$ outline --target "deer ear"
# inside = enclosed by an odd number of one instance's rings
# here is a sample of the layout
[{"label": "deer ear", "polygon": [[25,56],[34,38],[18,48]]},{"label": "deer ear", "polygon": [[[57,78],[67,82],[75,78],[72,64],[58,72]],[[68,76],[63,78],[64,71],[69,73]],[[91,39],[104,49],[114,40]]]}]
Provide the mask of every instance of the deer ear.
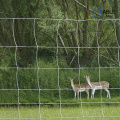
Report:
[{"label": "deer ear", "polygon": [[83,77],[86,78],[86,76]]}]

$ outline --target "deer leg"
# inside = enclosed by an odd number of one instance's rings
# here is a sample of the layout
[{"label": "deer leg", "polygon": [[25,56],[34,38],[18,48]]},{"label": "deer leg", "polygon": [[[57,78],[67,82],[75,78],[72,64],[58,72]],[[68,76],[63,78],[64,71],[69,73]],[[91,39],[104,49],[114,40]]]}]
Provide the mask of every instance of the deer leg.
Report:
[{"label": "deer leg", "polygon": [[108,97],[108,92],[107,94],[107,99]]},{"label": "deer leg", "polygon": [[86,90],[87,95],[87,99],[89,99],[89,90]]},{"label": "deer leg", "polygon": [[[91,91],[91,100],[93,98],[92,93]],[[93,90],[92,89],[92,91],[93,91]]]},{"label": "deer leg", "polygon": [[89,98],[89,89],[88,91],[88,100]]},{"label": "deer leg", "polygon": [[76,99],[76,91],[75,94],[74,99]]},{"label": "deer leg", "polygon": [[107,93],[107,99],[109,96],[108,91]]},{"label": "deer leg", "polygon": [[92,97],[94,100],[95,89],[93,89],[92,92]]},{"label": "deer leg", "polygon": [[77,93],[78,99],[79,101],[79,90]]},{"label": "deer leg", "polygon": [[107,99],[109,96],[109,94],[106,88],[104,89],[107,93]]},{"label": "deer leg", "polygon": [[109,98],[110,100],[111,96],[110,98],[110,93],[108,89],[105,89],[105,90],[107,93],[107,98]]},{"label": "deer leg", "polygon": [[81,98],[81,92],[79,92],[80,100]]},{"label": "deer leg", "polygon": [[93,90],[94,92],[93,88],[91,94],[91,99],[93,99]]},{"label": "deer leg", "polygon": [[[111,99],[110,92],[109,93],[109,99]],[[108,91],[109,91],[109,90],[108,89]]]},{"label": "deer leg", "polygon": [[107,90],[108,89],[104,89],[107,93],[107,99],[109,95],[109,94]]}]

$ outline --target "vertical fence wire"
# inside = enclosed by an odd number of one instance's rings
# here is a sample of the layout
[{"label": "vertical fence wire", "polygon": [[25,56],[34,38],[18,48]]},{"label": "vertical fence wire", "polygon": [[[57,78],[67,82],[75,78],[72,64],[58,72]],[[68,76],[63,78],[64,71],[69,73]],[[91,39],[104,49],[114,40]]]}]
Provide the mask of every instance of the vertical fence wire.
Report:
[{"label": "vertical fence wire", "polygon": [[[100,54],[99,41],[98,37],[99,27],[99,19],[97,22],[97,29],[96,36],[98,49],[98,60],[99,74],[99,81],[101,85],[101,74],[100,61]],[[103,118],[104,120],[104,115],[103,106],[102,93],[102,88],[100,93],[101,99],[101,105],[102,109],[101,107],[102,111]]]},{"label": "vertical fence wire", "polygon": [[13,36],[14,42],[16,47],[15,48],[15,55],[16,69],[16,83],[18,91],[18,108],[19,120],[21,119],[20,112],[20,99],[19,98],[20,94],[20,90],[18,80],[18,72],[19,68],[18,68],[17,55],[17,47],[18,47],[16,42],[15,35],[15,19],[13,19],[13,26],[12,24]]},{"label": "vertical fence wire", "polygon": [[61,120],[62,120],[62,116],[61,105],[61,92],[60,83],[60,79],[59,75],[60,77],[59,72],[60,68],[59,67],[59,60],[58,56],[59,52],[59,46],[58,41],[59,29],[60,23],[61,21],[59,19],[57,29],[56,42],[57,46],[56,57],[57,66],[58,74],[58,82],[59,92],[59,96],[60,106],[60,110]]},{"label": "vertical fence wire", "polygon": [[[116,41],[118,48],[118,60],[119,72],[118,78],[119,84],[119,89],[120,87],[120,47],[117,36],[116,29],[116,21],[113,21],[114,25],[114,32],[115,30],[114,34],[115,32]],[[120,95],[120,89],[119,91],[119,97]]]},{"label": "vertical fence wire", "polygon": [[[76,36],[78,48],[78,65],[79,71],[78,69],[78,74],[79,86],[81,83],[81,78],[80,80],[81,75],[80,62],[79,53],[80,49],[79,44],[78,34],[79,24],[79,20],[77,23]],[[80,100],[82,112],[82,120],[84,120],[84,116],[83,107],[82,101],[81,92],[80,93]]]},{"label": "vertical fence wire", "polygon": [[36,38],[36,26],[35,28],[36,23],[36,19],[34,19],[33,29],[34,31],[34,36],[36,47],[36,57],[37,71],[37,80],[39,92],[38,94],[39,100],[39,116],[40,120],[41,120],[41,110],[40,97],[40,90],[39,77],[39,71],[38,58],[38,44]]}]

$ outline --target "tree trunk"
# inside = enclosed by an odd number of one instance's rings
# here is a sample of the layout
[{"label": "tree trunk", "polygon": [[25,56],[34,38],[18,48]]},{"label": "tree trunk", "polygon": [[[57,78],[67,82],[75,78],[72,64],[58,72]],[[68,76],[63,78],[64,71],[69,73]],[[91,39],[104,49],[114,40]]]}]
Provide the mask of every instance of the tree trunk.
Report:
[{"label": "tree trunk", "polygon": [[83,32],[83,46],[88,46],[87,35],[88,27],[88,23],[87,18],[88,20],[88,15],[89,3],[88,4],[89,0],[85,1],[83,0],[83,4],[88,7],[86,8],[88,9],[84,8],[85,15],[84,13],[85,17],[84,15],[84,20],[85,20],[87,21],[84,21],[83,26],[84,31]]}]

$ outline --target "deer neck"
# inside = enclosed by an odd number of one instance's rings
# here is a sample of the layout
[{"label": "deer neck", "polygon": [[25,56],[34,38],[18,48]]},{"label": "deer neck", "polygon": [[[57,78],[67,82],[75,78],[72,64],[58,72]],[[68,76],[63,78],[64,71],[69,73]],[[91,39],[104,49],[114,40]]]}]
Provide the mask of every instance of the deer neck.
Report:
[{"label": "deer neck", "polygon": [[74,89],[74,84],[72,80],[71,81],[71,85]]},{"label": "deer neck", "polygon": [[91,84],[90,80],[87,80],[88,83],[91,88],[92,86],[92,82]]}]

